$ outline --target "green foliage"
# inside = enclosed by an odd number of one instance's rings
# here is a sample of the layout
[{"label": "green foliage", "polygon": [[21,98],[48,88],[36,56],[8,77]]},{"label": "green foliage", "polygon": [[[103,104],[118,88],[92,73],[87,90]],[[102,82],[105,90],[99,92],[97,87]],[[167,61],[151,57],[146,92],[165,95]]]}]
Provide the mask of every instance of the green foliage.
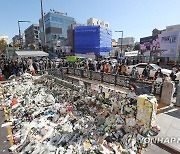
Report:
[{"label": "green foliage", "polygon": [[15,42],[13,46],[16,47],[20,47],[20,44],[17,42]]},{"label": "green foliage", "polygon": [[138,50],[139,52],[140,48],[140,44],[138,42],[136,45],[135,43],[134,50],[134,51]]},{"label": "green foliage", "polygon": [[6,51],[7,43],[4,39],[1,39],[0,42],[0,55],[4,53]]}]

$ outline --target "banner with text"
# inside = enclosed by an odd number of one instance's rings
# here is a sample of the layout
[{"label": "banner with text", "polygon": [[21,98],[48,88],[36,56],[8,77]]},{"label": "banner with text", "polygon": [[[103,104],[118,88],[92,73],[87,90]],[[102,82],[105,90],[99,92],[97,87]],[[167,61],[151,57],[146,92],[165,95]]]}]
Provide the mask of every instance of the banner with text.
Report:
[{"label": "banner with text", "polygon": [[175,57],[177,56],[179,51],[178,47],[179,41],[179,31],[175,31],[171,32],[164,32],[161,34],[159,34],[160,48],[161,51],[162,49],[161,57]]}]

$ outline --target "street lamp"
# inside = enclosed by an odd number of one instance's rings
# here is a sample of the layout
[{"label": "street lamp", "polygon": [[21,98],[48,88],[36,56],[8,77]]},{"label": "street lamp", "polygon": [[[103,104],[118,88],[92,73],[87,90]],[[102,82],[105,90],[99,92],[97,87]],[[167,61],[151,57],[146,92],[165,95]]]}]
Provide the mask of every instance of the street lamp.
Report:
[{"label": "street lamp", "polygon": [[121,51],[120,58],[122,55],[122,49],[123,37],[123,31],[114,31],[117,32],[121,32],[122,33],[121,40]]},{"label": "street lamp", "polygon": [[46,47],[46,38],[45,29],[44,18],[43,5],[42,0],[40,0],[41,8],[41,14],[42,20],[41,20],[43,28],[43,35],[44,43],[44,47]]},{"label": "street lamp", "polygon": [[22,49],[22,40],[21,36],[20,23],[24,22],[23,23],[25,22],[30,23],[30,21],[18,21],[19,34],[19,38],[21,47]]}]

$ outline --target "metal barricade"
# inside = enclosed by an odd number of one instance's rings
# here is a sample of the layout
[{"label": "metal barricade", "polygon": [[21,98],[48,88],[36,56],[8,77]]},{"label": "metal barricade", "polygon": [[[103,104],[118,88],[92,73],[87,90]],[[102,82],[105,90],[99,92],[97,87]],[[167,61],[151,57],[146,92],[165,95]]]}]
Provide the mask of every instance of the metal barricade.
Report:
[{"label": "metal barricade", "polygon": [[100,81],[103,83],[107,83],[112,84],[123,87],[128,88],[130,87],[130,83],[133,82],[137,85],[137,86],[146,88],[149,92],[154,94],[155,95],[161,95],[163,85],[158,83],[154,84],[137,80],[135,81],[131,81],[129,76],[118,75],[114,75],[100,72],[97,72],[89,70],[79,69],[75,69],[70,67],[66,68],[68,67],[64,68],[54,69],[48,70],[48,74],[58,77],[64,80],[69,81],[77,85],[79,84],[79,80],[78,82],[77,79],[70,78],[68,75],[72,75],[77,76],[81,78],[87,78],[87,79]]},{"label": "metal barricade", "polygon": [[101,80],[101,73],[100,72],[96,72],[92,71],[92,80],[102,81]]},{"label": "metal barricade", "polygon": [[75,74],[74,72],[75,76],[81,76],[81,69],[75,69]]},{"label": "metal barricade", "polygon": [[73,75],[74,75],[74,68],[69,67],[68,70],[68,74]]},{"label": "metal barricade", "polygon": [[115,75],[107,74],[108,73],[103,73],[103,82],[113,84],[115,84]]},{"label": "metal barricade", "polygon": [[90,71],[89,70],[85,70],[84,68],[83,73],[83,77],[86,78],[90,79]]}]

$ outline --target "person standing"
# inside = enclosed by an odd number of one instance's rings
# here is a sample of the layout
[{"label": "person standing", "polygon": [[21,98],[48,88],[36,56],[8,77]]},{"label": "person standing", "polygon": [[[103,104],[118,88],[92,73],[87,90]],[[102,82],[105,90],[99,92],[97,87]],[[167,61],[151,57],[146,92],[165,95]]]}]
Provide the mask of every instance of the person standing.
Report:
[{"label": "person standing", "polygon": [[99,61],[98,61],[96,65],[96,68],[98,72],[100,71],[101,67],[101,65]]},{"label": "person standing", "polygon": [[109,69],[108,71],[108,64],[109,63],[105,62],[104,67],[104,73],[108,73]]},{"label": "person standing", "polygon": [[130,79],[133,83],[134,82],[138,79],[139,75],[138,70],[137,71],[136,67],[133,67],[131,72],[130,75]]},{"label": "person standing", "polygon": [[109,61],[108,66],[108,73],[112,73],[112,65]]},{"label": "person standing", "polygon": [[175,81],[176,80],[176,76],[177,70],[175,66],[172,68],[172,71],[170,75],[172,81]]},{"label": "person standing", "polygon": [[102,62],[100,68],[100,72],[104,72],[104,62]]},{"label": "person standing", "polygon": [[154,80],[156,80],[158,78],[163,78],[163,72],[162,74],[160,67],[156,72],[154,76]]},{"label": "person standing", "polygon": [[94,65],[90,60],[89,63],[89,70],[94,71],[95,71],[95,69]]},{"label": "person standing", "polygon": [[35,72],[37,73],[38,69],[37,62],[35,61],[33,61],[32,65],[33,67]]},{"label": "person standing", "polygon": [[142,74],[145,79],[150,79],[150,71],[151,67],[149,63],[148,63],[144,70],[143,69],[143,73]]},{"label": "person standing", "polygon": [[127,69],[125,64],[123,63],[121,66],[121,74],[124,75],[128,75],[126,73]]},{"label": "person standing", "polygon": [[7,80],[11,74],[9,65],[6,61],[6,64],[4,66],[4,75]]}]

